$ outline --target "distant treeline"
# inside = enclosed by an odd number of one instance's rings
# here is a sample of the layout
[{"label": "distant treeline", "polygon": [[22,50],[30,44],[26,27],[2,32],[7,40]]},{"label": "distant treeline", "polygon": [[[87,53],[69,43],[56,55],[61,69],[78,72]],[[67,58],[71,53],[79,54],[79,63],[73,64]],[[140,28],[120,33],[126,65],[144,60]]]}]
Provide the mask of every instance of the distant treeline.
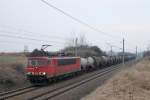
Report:
[{"label": "distant treeline", "polygon": [[75,49],[77,49],[77,55],[83,57],[96,56],[104,56],[105,55],[106,57],[106,53],[103,51],[97,46],[91,46],[85,45],[81,45],[76,47],[71,46],[67,47],[62,50],[62,52],[67,53],[65,54],[75,55]]},{"label": "distant treeline", "polygon": [[92,46],[82,45],[83,46],[79,46],[75,48],[75,47],[70,46],[66,47],[60,51],[56,52],[50,52],[42,50],[38,50],[38,49],[33,50],[33,52],[32,52],[27,56],[75,56],[75,49],[77,49],[77,56],[83,57],[96,56],[104,56],[105,55],[106,57],[106,53],[101,50],[101,49],[96,46]]},{"label": "distant treeline", "polygon": [[7,52],[2,52],[1,54],[0,52],[0,56],[24,56],[24,52],[11,52],[7,53],[9,52],[5,53]]}]

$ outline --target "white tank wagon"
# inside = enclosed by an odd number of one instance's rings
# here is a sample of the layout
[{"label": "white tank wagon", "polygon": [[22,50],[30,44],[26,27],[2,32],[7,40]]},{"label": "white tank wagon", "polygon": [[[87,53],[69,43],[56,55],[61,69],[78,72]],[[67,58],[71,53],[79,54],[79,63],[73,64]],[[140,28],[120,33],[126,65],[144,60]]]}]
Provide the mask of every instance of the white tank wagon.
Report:
[{"label": "white tank wagon", "polygon": [[95,56],[91,57],[94,59],[94,65],[97,67],[99,67],[100,63],[100,58]]},{"label": "white tank wagon", "polygon": [[122,57],[121,56],[117,56],[117,60],[118,62],[116,63],[121,63],[122,61]]},{"label": "white tank wagon", "polygon": [[87,60],[88,61],[88,65],[86,65],[90,68],[95,69],[96,68],[95,63],[95,59],[94,61],[93,57],[88,57]]},{"label": "white tank wagon", "polygon": [[95,61],[93,57],[89,57],[87,58],[80,58],[81,64],[81,69],[82,71],[91,70],[96,68]]},{"label": "white tank wagon", "polygon": [[117,64],[118,63],[117,59],[119,58],[117,56],[113,56],[113,64]]},{"label": "white tank wagon", "polygon": [[117,57],[119,58],[119,63],[123,62],[122,61],[122,56]]},{"label": "white tank wagon", "polygon": [[[109,57],[105,56],[95,57],[97,56],[91,56],[93,57],[84,58],[80,58],[81,62],[81,69],[82,71],[86,71],[95,69],[100,68],[108,67],[112,65],[118,64],[122,62],[122,57],[120,56],[113,56]],[[133,58],[130,57],[126,57],[127,60],[128,58],[128,60]]]},{"label": "white tank wagon", "polygon": [[95,67],[101,68],[105,65],[106,61],[107,60],[103,57],[97,57],[93,56],[92,58],[93,58],[95,62],[94,63],[96,64],[93,64],[97,66]]},{"label": "white tank wagon", "polygon": [[81,66],[81,70],[84,71],[87,69],[88,62],[87,58],[80,58]]},{"label": "white tank wagon", "polygon": [[113,65],[114,63],[115,58],[112,56],[110,58],[110,65]]},{"label": "white tank wagon", "polygon": [[103,61],[102,64],[103,62],[102,67],[103,67],[107,66],[109,61],[108,57],[106,56],[102,56]]}]

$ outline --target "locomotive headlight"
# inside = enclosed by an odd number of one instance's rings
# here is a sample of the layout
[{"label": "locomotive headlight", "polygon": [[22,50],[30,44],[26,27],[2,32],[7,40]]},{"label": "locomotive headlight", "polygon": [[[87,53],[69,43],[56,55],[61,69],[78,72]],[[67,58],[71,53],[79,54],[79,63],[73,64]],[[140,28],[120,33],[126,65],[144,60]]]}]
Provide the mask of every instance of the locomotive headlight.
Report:
[{"label": "locomotive headlight", "polygon": [[27,75],[31,75],[31,72],[27,72]]},{"label": "locomotive headlight", "polygon": [[41,73],[44,75],[46,75],[46,72]]},{"label": "locomotive headlight", "polygon": [[46,72],[39,72],[39,75],[46,75]]}]

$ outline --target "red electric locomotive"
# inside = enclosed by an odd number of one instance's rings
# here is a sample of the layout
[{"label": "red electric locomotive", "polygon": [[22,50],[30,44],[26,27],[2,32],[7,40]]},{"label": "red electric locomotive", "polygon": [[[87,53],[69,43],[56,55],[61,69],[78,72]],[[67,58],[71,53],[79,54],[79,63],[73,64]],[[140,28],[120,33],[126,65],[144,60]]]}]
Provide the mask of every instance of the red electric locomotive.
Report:
[{"label": "red electric locomotive", "polygon": [[28,80],[32,83],[39,83],[48,82],[50,80],[57,79],[55,78],[66,76],[73,73],[79,72],[81,70],[80,57],[49,57],[43,56],[45,57],[41,56],[43,57],[28,57],[28,65],[26,69],[27,75]]}]

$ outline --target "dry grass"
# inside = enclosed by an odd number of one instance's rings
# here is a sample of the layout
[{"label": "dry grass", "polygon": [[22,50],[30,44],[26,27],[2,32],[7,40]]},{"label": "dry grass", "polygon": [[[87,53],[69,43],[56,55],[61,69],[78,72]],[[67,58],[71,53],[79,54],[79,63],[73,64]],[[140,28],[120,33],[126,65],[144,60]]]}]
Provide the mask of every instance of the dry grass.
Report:
[{"label": "dry grass", "polygon": [[27,58],[25,56],[21,55],[1,55],[0,58],[0,91],[4,91],[9,90],[9,88],[17,87],[23,85],[25,82],[26,84],[26,78],[24,72],[24,67],[26,66],[27,62]]},{"label": "dry grass", "polygon": [[84,100],[150,100],[150,60],[148,59],[146,59],[141,61],[132,67],[129,68],[125,70],[123,70],[116,75],[111,79],[106,82],[106,84],[96,89],[95,91],[83,98],[81,99]]}]

